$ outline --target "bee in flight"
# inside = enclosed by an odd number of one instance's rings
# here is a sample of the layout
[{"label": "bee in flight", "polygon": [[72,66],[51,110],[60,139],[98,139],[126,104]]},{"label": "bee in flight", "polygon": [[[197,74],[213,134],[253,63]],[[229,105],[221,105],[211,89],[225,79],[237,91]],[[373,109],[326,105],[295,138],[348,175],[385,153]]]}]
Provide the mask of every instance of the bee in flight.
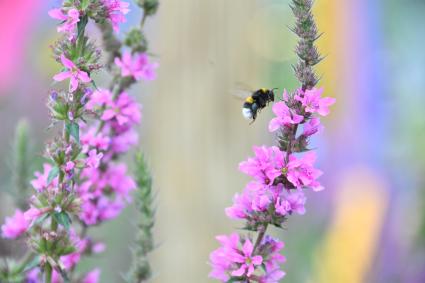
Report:
[{"label": "bee in flight", "polygon": [[242,116],[248,120],[252,120],[252,124],[254,122],[258,114],[258,112],[265,108],[269,103],[274,101],[274,90],[277,88],[271,89],[262,88],[255,91],[248,97],[246,99],[243,105],[242,110]]}]

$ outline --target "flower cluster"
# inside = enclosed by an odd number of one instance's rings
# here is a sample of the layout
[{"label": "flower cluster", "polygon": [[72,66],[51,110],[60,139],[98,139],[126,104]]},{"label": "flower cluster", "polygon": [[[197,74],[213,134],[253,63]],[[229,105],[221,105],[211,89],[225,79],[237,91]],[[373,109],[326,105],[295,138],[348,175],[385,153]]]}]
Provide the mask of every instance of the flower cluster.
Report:
[{"label": "flower cluster", "polygon": [[158,63],[150,63],[148,56],[144,53],[139,53],[133,56],[128,52],[123,54],[122,58],[115,58],[115,64],[120,67],[121,71],[121,75],[124,77],[131,77],[136,80],[154,80],[156,77],[155,69],[158,67]]},{"label": "flower cluster", "polygon": [[[59,135],[46,144],[45,157],[49,162],[43,165],[43,172],[35,172],[35,179],[30,182],[34,190],[26,211],[17,210],[12,217],[7,217],[1,228],[2,238],[15,239],[25,236],[29,251],[36,264],[20,268],[28,282],[61,282],[68,281],[86,283],[97,283],[101,270],[96,269],[86,274],[75,274],[75,270],[82,257],[102,252],[106,246],[95,241],[87,235],[90,227],[117,217],[131,200],[131,193],[138,186],[128,172],[126,163],[120,161],[120,157],[131,149],[139,141],[136,127],[141,121],[141,106],[126,91],[133,83],[141,79],[152,80],[156,77],[155,70],[159,64],[149,62],[147,55],[134,50],[126,51],[117,50],[113,52],[116,64],[110,72],[115,75],[110,89],[97,89],[91,74],[103,68],[101,62],[101,51],[85,34],[86,26],[90,19],[96,22],[107,23],[117,32],[120,23],[125,22],[124,15],[129,12],[128,3],[116,0],[104,0],[82,1],[64,0],[61,7],[50,11],[49,16],[60,21],[57,31],[65,35],[53,47],[54,57],[62,66],[62,70],[52,78],[57,82],[69,81],[69,86],[62,90],[52,90],[47,102],[52,122],[52,127],[59,124],[63,126]],[[129,76],[134,79],[128,83]]]},{"label": "flower cluster", "polygon": [[[245,282],[246,278],[260,282],[268,282],[270,283],[277,282],[286,274],[279,269],[279,263],[284,262],[285,258],[280,253],[284,244],[268,236],[258,245],[254,256],[254,245],[251,239],[241,237],[238,233],[234,233],[228,236],[224,235],[215,237],[222,245],[220,248],[212,252],[210,257],[213,268],[210,276],[227,283],[232,277],[237,282]],[[258,274],[257,269],[264,268],[263,272]]]},{"label": "flower cluster", "polygon": [[[285,275],[278,265],[285,260],[279,253],[283,247],[283,243],[269,237],[266,233],[269,226],[282,227],[283,223],[293,214],[303,215],[306,211],[306,191],[311,190],[317,192],[324,189],[318,180],[323,172],[313,167],[316,160],[316,153],[308,148],[309,139],[323,128],[320,123],[319,116],[327,116],[331,105],[335,103],[335,99],[328,97],[322,97],[323,90],[315,87],[317,82],[312,67],[320,61],[316,48],[312,44],[317,38],[317,32],[311,12],[312,0],[294,0],[292,8],[297,19],[297,24],[294,30],[300,37],[301,43],[296,50],[301,60],[295,70],[302,86],[290,94],[285,90],[280,98],[272,107],[275,117],[268,123],[269,132],[278,132],[278,146],[254,146],[253,150],[256,155],[240,163],[239,170],[252,178],[241,194],[236,194],[232,206],[226,209],[227,216],[232,219],[240,219],[245,221],[245,229],[258,232],[257,240],[253,246],[251,239],[235,233],[228,237],[224,236],[216,237],[222,246],[210,254],[210,262],[213,269],[210,276],[224,282],[255,282],[270,283],[277,282]],[[304,25],[302,29],[299,25]]]}]

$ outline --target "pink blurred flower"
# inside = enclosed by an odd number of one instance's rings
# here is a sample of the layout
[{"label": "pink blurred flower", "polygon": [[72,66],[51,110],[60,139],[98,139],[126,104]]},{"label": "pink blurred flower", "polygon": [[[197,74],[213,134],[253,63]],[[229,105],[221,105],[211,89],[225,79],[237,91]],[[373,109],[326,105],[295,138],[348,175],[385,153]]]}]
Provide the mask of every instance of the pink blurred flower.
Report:
[{"label": "pink blurred flower", "polygon": [[107,18],[109,19],[112,25],[114,30],[117,31],[119,30],[119,24],[122,23],[126,22],[126,20],[125,15],[130,11],[128,7],[129,7],[129,3],[117,0],[102,0],[103,4],[106,9]]},{"label": "pink blurred flower", "polygon": [[99,281],[100,275],[100,269],[97,268],[91,271],[92,272],[87,273],[85,277],[83,278],[82,283],[97,283]]},{"label": "pink blurred flower", "polygon": [[75,166],[75,163],[71,161],[68,161],[65,165],[65,172],[69,172],[73,170]]},{"label": "pink blurred flower", "polygon": [[89,110],[93,110],[97,107],[111,104],[113,99],[113,94],[108,90],[104,89],[100,89],[92,93],[89,100],[86,104],[85,107]]},{"label": "pink blurred flower", "polygon": [[286,274],[285,272],[279,269],[274,269],[276,270],[269,271],[263,276],[260,277],[258,283],[279,283],[280,281]]},{"label": "pink blurred flower", "polygon": [[104,221],[113,219],[117,217],[122,211],[124,209],[125,205],[124,201],[119,198],[115,199],[116,200],[111,200],[105,197],[101,197],[98,201],[97,208],[99,211],[99,221]]},{"label": "pink blurred flower", "polygon": [[49,16],[55,19],[59,20],[63,22],[62,24],[58,26],[57,31],[59,32],[63,32],[69,34],[71,38],[75,35],[75,31],[77,26],[77,23],[80,21],[79,18],[80,15],[78,10],[74,8],[71,8],[66,14],[61,10],[63,9],[53,9],[48,12]]},{"label": "pink blurred flower", "polygon": [[82,221],[87,225],[93,225],[97,224],[99,216],[99,212],[97,209],[96,205],[89,201],[85,201],[82,205],[81,207],[81,211],[79,216]]},{"label": "pink blurred flower", "polygon": [[39,192],[41,192],[48,188],[55,187],[57,186],[58,178],[53,179],[51,183],[52,184],[47,184],[48,177],[51,169],[53,167],[49,164],[45,163],[43,166],[43,173],[38,172],[35,172],[36,179],[35,179],[31,181],[31,185]]},{"label": "pink blurred flower", "polygon": [[109,121],[110,120],[115,119],[119,125],[122,125],[130,123],[139,123],[141,118],[140,107],[126,92],[120,94],[117,100],[110,103],[107,108],[103,113],[101,119],[105,121]]},{"label": "pink blurred flower", "polygon": [[30,223],[30,225],[41,216],[50,210],[47,208],[39,209],[31,206],[28,210],[24,212],[24,216],[26,220]]},{"label": "pink blurred flower", "polygon": [[300,101],[305,108],[305,111],[311,113],[317,113],[322,116],[327,116],[329,113],[329,106],[335,103],[335,99],[330,97],[320,98],[323,92],[323,88],[318,89],[314,88],[306,91],[299,90],[295,97],[296,100]]},{"label": "pink blurred flower", "polygon": [[30,221],[28,221],[23,212],[18,209],[17,211],[16,209],[14,216],[5,218],[5,222],[6,223],[1,226],[2,233],[2,237],[10,239],[16,239],[27,231],[30,225]]},{"label": "pink blurred flower", "polygon": [[156,77],[155,69],[160,65],[157,63],[149,63],[149,57],[144,53],[138,53],[133,56],[128,52],[125,52],[122,56],[122,58],[115,58],[115,63],[121,70],[121,74],[123,77],[132,76],[136,80],[142,80],[140,79],[149,80],[154,80]]},{"label": "pink blurred flower", "polygon": [[99,151],[106,151],[109,147],[111,140],[107,135],[102,132],[97,133],[97,127],[92,127],[85,131],[84,131],[80,138],[81,143],[83,147],[83,152],[88,152],[90,148],[94,148],[98,150]]},{"label": "pink blurred flower", "polygon": [[109,186],[110,186],[112,190],[120,196],[125,199],[130,200],[130,192],[136,189],[137,186],[133,178],[127,175],[127,167],[125,163],[122,163],[117,165],[110,165],[106,173],[105,177]]},{"label": "pink blurred flower", "polygon": [[92,80],[86,72],[80,70],[72,61],[67,58],[62,54],[61,57],[61,61],[63,65],[67,68],[67,71],[62,72],[54,76],[53,79],[56,81],[62,81],[66,79],[70,78],[70,91],[73,92],[78,88],[79,84],[80,81],[84,83],[88,83]]},{"label": "pink blurred flower", "polygon": [[99,167],[100,161],[102,159],[103,155],[103,153],[97,153],[97,150],[95,149],[93,149],[89,151],[88,156],[86,160],[86,165],[90,168],[95,168]]},{"label": "pink blurred flower", "polygon": [[137,131],[133,129],[129,129],[129,130],[121,134],[114,136],[111,143],[111,148],[114,153],[122,153],[127,152],[130,148],[132,146],[137,144],[138,142],[138,135]]}]

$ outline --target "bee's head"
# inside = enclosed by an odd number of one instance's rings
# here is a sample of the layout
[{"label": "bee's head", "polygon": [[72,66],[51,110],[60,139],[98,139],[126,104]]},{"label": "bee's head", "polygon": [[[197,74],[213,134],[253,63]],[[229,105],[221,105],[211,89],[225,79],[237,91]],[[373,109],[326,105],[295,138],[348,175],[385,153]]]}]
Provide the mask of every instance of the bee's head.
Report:
[{"label": "bee's head", "polygon": [[274,101],[275,96],[274,91],[278,89],[279,88],[274,88],[270,90],[269,89],[268,96],[271,101]]}]

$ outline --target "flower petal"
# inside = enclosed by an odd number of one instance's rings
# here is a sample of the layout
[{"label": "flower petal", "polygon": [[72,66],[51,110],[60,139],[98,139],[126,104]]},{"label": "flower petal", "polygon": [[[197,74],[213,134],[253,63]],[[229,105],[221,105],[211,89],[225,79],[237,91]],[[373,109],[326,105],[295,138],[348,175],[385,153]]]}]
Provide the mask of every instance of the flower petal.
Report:
[{"label": "flower petal", "polygon": [[80,71],[78,73],[78,77],[82,82],[87,83],[91,81],[91,79],[87,73],[88,72]]},{"label": "flower petal", "polygon": [[66,71],[55,75],[53,78],[55,81],[62,81],[71,77],[72,76],[71,72],[67,71]]},{"label": "flower petal", "polygon": [[76,66],[72,61],[67,58],[62,54],[61,57],[61,61],[64,66],[69,69],[72,69],[76,67]]},{"label": "flower petal", "polygon": [[244,244],[242,248],[243,253],[247,256],[251,256],[253,250],[253,246],[250,240],[248,239],[247,239]]},{"label": "flower petal", "polygon": [[67,16],[63,13],[61,9],[53,9],[48,12],[48,14],[49,16],[55,19],[62,20],[66,20],[67,18]]}]

